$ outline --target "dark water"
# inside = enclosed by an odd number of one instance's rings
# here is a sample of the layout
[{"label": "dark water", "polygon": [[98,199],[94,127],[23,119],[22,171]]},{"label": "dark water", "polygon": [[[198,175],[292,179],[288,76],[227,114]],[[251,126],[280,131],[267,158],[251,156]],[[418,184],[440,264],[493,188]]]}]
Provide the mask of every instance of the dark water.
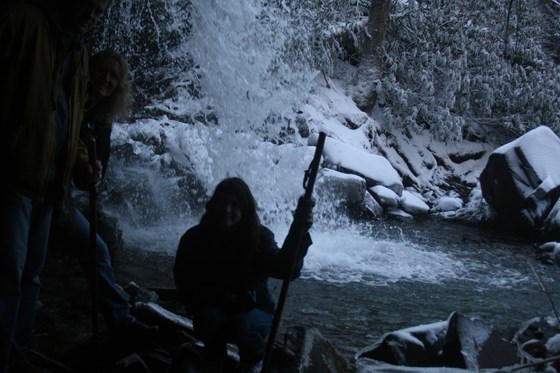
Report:
[{"label": "dark water", "polygon": [[[412,245],[425,251],[427,255],[413,257],[399,256],[389,250],[382,254],[399,258],[382,265],[367,276],[362,276],[364,281],[344,282],[339,280],[349,274],[343,264],[324,270],[313,267],[313,259],[309,260],[309,268],[304,267],[303,277],[291,283],[278,336],[282,336],[282,329],[291,324],[317,328],[351,363],[359,350],[375,342],[385,333],[408,327],[445,320],[455,310],[469,317],[480,317],[508,339],[526,321],[537,316],[553,316],[552,307],[527,260],[531,262],[556,305],[560,308],[560,267],[534,261],[535,242],[519,236],[454,223],[444,220],[430,218],[404,222],[397,221],[378,223],[363,227],[362,233],[374,238],[365,244],[372,245],[368,249],[380,251],[377,242],[397,242],[390,250],[417,253],[406,249]],[[173,257],[166,253],[142,255],[140,250],[136,250],[132,257],[152,274],[143,279],[145,286],[173,286],[171,272]],[[447,273],[434,281],[427,274],[432,268],[432,259],[437,260],[444,254],[465,266],[450,269],[457,274]],[[399,262],[424,274],[417,278],[413,276],[400,280],[392,274],[399,273]],[[316,242],[310,250],[324,250],[329,240],[328,233],[312,233]],[[118,278],[126,277],[123,260],[117,260]],[[281,285],[280,281],[272,279],[270,284],[274,294],[278,295]],[[433,264],[433,270],[445,272],[451,264]],[[340,252],[348,251],[349,244],[335,248]],[[336,272],[344,274],[334,282],[330,280]],[[334,255],[330,252],[321,254],[323,258]],[[360,261],[367,256],[357,256],[355,260]],[[138,276],[136,268],[130,277]],[[368,263],[374,267],[378,263]]]},{"label": "dark water", "polygon": [[[395,222],[382,226],[387,239],[402,240],[403,234],[408,242],[413,242],[427,249],[435,248],[448,251],[456,259],[470,262],[469,272],[457,278],[444,280],[440,283],[428,283],[424,281],[403,280],[380,286],[354,282],[348,283],[331,283],[313,279],[299,279],[291,284],[282,325],[302,324],[316,328],[337,347],[344,356],[352,360],[357,351],[373,343],[385,333],[403,328],[444,320],[455,310],[467,316],[480,318],[491,325],[505,337],[511,337],[514,331],[524,322],[536,316],[553,316],[552,307],[527,260],[531,261],[556,305],[560,306],[560,293],[558,286],[560,279],[560,270],[557,266],[544,264],[534,261],[535,242],[511,235],[433,219],[416,221],[412,224]],[[275,281],[272,286],[278,291],[282,283]],[[371,229],[377,232],[381,228],[377,226]]]}]

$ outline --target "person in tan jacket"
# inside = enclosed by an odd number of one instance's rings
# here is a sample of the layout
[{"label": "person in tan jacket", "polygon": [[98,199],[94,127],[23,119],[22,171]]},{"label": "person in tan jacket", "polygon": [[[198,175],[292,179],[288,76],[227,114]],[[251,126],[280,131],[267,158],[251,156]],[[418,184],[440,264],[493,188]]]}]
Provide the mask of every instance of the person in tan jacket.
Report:
[{"label": "person in tan jacket", "polygon": [[87,153],[79,138],[87,90],[88,74],[87,52],[81,41],[81,35],[91,29],[103,14],[110,0],[61,0],[25,1],[21,0],[0,4],[0,169],[3,175],[0,182],[0,341],[0,372],[43,372],[28,361],[26,354],[30,341],[40,286],[40,276],[45,259],[53,206],[63,201],[69,189],[71,176],[81,175],[91,183],[98,182],[102,167],[89,167],[87,160]]}]

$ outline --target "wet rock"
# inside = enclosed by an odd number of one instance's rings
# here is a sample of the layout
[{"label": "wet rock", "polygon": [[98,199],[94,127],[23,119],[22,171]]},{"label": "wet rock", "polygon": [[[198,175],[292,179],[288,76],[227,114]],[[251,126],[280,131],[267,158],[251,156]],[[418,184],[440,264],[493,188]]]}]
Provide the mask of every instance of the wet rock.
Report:
[{"label": "wet rock", "polygon": [[276,355],[280,355],[289,356],[289,359],[276,359],[277,363],[286,362],[290,362],[287,364],[277,365],[278,372],[293,372],[308,373],[317,372],[344,373],[351,371],[348,363],[329,341],[325,339],[317,329],[300,326],[295,326],[287,329],[284,338],[284,342],[281,352],[276,352]]},{"label": "wet rock", "polygon": [[383,210],[381,206],[376,202],[368,192],[366,188],[366,180],[360,176],[348,174],[325,168],[319,171],[318,181],[316,186],[317,194],[321,196],[329,196],[330,201],[335,201],[337,205],[347,210],[352,216],[367,217],[376,217],[382,214]]}]

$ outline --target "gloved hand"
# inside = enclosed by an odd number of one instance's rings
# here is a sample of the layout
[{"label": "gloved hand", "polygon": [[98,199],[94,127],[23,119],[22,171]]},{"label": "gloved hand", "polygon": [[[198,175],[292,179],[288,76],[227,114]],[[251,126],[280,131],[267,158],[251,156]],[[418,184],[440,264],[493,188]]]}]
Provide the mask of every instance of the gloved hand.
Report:
[{"label": "gloved hand", "polygon": [[298,199],[298,204],[294,213],[294,222],[299,223],[306,225],[308,229],[311,227],[314,221],[313,218],[313,209],[315,205],[315,200],[312,198],[306,200],[303,196]]}]

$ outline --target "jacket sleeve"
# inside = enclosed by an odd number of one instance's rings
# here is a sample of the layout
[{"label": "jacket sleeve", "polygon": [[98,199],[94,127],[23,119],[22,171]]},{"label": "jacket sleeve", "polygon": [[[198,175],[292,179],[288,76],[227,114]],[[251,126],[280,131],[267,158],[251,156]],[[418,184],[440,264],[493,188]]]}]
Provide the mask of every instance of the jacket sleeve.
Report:
[{"label": "jacket sleeve", "polygon": [[[299,227],[293,223],[281,249],[278,246],[275,240],[274,235],[268,228],[262,226],[261,237],[261,241],[262,259],[260,264],[263,272],[266,276],[281,279],[285,279],[288,275],[293,263],[291,280],[298,278],[304,263],[304,258],[307,253],[309,247],[312,243],[309,233],[305,230],[302,235],[298,251],[297,242],[300,234]],[[294,255],[298,256],[294,259]]]}]

